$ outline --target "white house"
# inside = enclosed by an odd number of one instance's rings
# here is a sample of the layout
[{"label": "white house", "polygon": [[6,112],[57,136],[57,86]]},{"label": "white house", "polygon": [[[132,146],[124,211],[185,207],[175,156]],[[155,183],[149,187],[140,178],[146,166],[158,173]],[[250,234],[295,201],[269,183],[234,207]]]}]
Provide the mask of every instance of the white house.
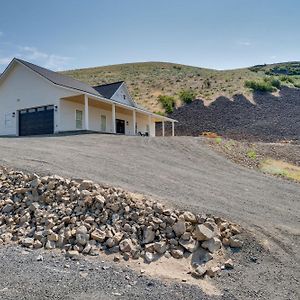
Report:
[{"label": "white house", "polygon": [[120,82],[92,87],[82,82],[19,59],[14,58],[0,77],[0,136],[21,136],[43,134],[49,134],[74,131],[88,131],[132,135],[143,134],[155,136],[155,122],[162,122],[162,133],[164,136],[164,122],[172,122],[172,132],[174,136],[174,126],[175,120],[150,112],[138,106],[131,97],[124,82]]}]

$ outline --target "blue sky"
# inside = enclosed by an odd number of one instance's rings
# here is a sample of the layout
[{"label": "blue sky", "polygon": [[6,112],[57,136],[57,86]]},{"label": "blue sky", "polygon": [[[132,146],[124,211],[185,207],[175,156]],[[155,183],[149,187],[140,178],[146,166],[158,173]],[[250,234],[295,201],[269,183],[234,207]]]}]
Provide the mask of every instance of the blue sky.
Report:
[{"label": "blue sky", "polygon": [[130,62],[151,61],[167,61],[196,66],[220,69],[229,69],[259,64],[283,61],[300,60],[300,0],[294,0],[184,0],[106,0],[84,0],[53,0],[49,1],[33,0],[9,0],[1,2],[0,19],[0,73],[12,58],[16,56],[54,70],[70,69]]}]

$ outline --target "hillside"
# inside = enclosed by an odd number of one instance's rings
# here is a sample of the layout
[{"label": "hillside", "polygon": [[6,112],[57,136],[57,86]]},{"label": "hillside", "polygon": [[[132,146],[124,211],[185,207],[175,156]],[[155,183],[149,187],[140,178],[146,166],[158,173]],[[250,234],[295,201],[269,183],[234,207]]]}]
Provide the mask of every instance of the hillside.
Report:
[{"label": "hillside", "polygon": [[157,99],[159,95],[167,95],[174,96],[176,100],[176,106],[182,106],[177,94],[182,90],[191,89],[195,92],[196,98],[205,100],[208,103],[222,96],[232,99],[235,94],[242,94],[248,99],[252,99],[252,92],[244,86],[246,80],[253,80],[262,79],[269,76],[273,76],[280,79],[282,84],[292,87],[296,86],[300,86],[300,62],[283,63],[268,65],[262,65],[241,69],[229,70],[221,71],[177,64],[161,62],[147,62],[145,63],[133,63],[100,67],[73,70],[62,72],[65,74],[92,85],[96,85],[115,81],[124,80],[137,103],[155,112],[164,112],[163,108]]}]

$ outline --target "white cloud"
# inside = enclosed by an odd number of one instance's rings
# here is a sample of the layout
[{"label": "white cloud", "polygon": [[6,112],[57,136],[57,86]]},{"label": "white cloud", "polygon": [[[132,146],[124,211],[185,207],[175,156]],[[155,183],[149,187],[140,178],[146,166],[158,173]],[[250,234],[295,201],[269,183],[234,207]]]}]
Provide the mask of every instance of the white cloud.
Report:
[{"label": "white cloud", "polygon": [[252,43],[248,40],[242,40],[237,42],[238,45],[247,47],[252,45]]},{"label": "white cloud", "polygon": [[71,59],[70,57],[62,56],[55,54],[50,54],[43,52],[39,50],[35,47],[27,46],[23,46],[19,47],[19,55],[16,56],[19,57],[34,63],[36,63],[46,68],[48,68],[56,71],[60,71],[64,69],[68,64]]},{"label": "white cloud", "polygon": [[7,56],[9,57],[0,57],[0,65],[8,65],[12,59],[14,57]]}]

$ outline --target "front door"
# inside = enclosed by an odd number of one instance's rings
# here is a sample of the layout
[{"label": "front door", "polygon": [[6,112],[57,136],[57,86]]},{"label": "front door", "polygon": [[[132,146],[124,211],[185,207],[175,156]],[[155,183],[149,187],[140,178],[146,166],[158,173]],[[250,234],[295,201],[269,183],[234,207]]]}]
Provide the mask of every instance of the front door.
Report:
[{"label": "front door", "polygon": [[125,134],[125,120],[117,119],[116,120],[116,133],[121,134]]}]

